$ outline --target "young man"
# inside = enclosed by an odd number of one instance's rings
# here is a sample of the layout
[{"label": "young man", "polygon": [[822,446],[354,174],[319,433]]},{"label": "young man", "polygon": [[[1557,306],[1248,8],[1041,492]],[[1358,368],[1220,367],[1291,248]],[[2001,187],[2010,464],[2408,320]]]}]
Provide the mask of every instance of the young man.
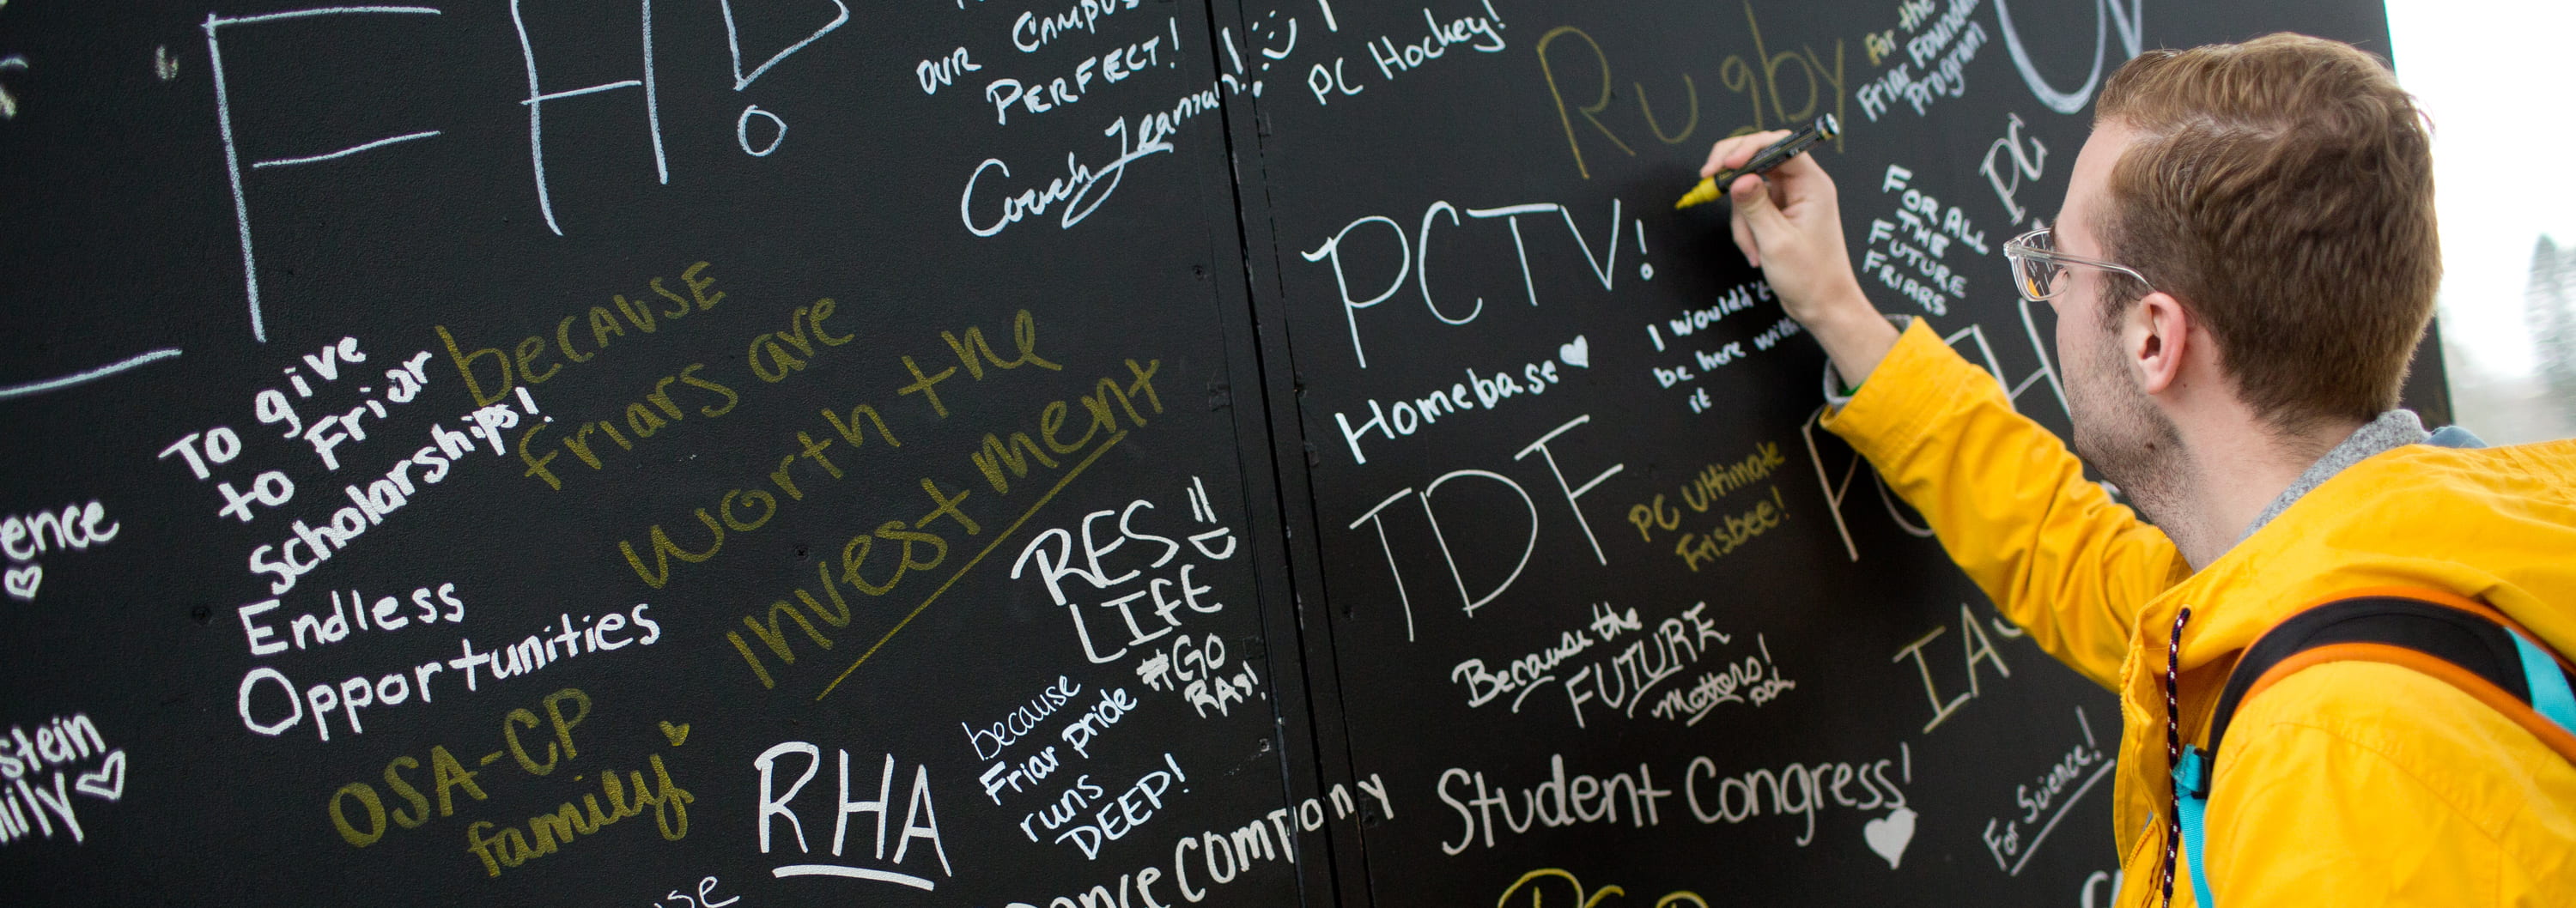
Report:
[{"label": "young man", "polygon": [[[1824,419],[1930,520],[1950,556],[2044,649],[2121,696],[2123,724],[2114,807],[2124,906],[2192,903],[2194,874],[2229,908],[2284,905],[2576,905],[2576,768],[2534,732],[2449,682],[2392,663],[2336,662],[2300,670],[2245,701],[2226,731],[2195,862],[2177,857],[2169,743],[2207,745],[2213,709],[2230,670],[2258,636],[2301,608],[2359,589],[2406,587],[2478,600],[2520,622],[2556,653],[2576,653],[2576,441],[2487,450],[2441,447],[2396,400],[2410,355],[2431,315],[2439,270],[2428,137],[2412,102],[2379,60],[2336,42],[2279,34],[2247,43],[2145,54],[2105,83],[2057,221],[2006,248],[2023,292],[2055,307],[2057,356],[2074,427],[2073,450],[2013,408],[1993,377],[1958,356],[1919,318],[1901,331],[1867,302],[1849,264],[1832,181],[1809,156],[1731,186],[1736,242],[1828,353],[1840,385],[1857,388]],[[1719,142],[1703,174],[1744,162],[1776,133]],[[2079,454],[2135,505],[2135,513],[2083,476]]]}]

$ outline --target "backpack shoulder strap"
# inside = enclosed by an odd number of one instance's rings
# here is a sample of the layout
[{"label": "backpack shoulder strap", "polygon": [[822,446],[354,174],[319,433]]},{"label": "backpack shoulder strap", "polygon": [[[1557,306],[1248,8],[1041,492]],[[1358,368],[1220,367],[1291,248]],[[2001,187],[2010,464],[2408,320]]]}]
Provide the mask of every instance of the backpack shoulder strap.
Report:
[{"label": "backpack shoulder strap", "polygon": [[2550,651],[2520,625],[2489,606],[2447,592],[2409,588],[2372,588],[2345,592],[2302,611],[2272,628],[2248,648],[2232,670],[2213,716],[2208,749],[2187,746],[2173,771],[2177,810],[2196,903],[2203,908],[2216,908],[2204,865],[2206,809],[2218,754],[2232,718],[2243,702],[2305,668],[2330,662],[2367,661],[2398,665],[2448,683],[2520,725],[2561,756],[2576,763],[2576,671],[2565,658]]},{"label": "backpack shoulder strap", "polygon": [[2213,764],[2232,718],[2244,701],[2301,670],[2333,661],[2371,661],[2398,665],[2448,683],[2524,727],[2562,756],[2576,762],[2576,703],[2567,703],[2571,672],[2566,661],[2539,645],[2529,632],[2493,608],[2453,594],[2423,589],[2376,588],[2352,591],[2305,610],[2275,626],[2247,650],[2231,673],[2213,716],[2208,753]]}]

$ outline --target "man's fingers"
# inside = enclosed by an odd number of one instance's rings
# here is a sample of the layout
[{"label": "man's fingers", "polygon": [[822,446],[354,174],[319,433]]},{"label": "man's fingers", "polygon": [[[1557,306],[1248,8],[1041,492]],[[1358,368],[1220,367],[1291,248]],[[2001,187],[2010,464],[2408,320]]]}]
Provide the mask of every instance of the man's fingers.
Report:
[{"label": "man's fingers", "polygon": [[1774,131],[1733,136],[1715,143],[1709,156],[1700,171],[1703,178],[1714,176],[1719,170],[1740,167],[1762,148],[1787,136],[1787,131]]},{"label": "man's fingers", "polygon": [[1729,188],[1737,221],[1746,225],[1757,241],[1764,235],[1784,235],[1793,228],[1772,201],[1770,190],[1762,177],[1748,174],[1737,178]]},{"label": "man's fingers", "polygon": [[1762,149],[1790,136],[1790,132],[1786,130],[1774,130],[1734,137],[1738,143],[1721,162],[1722,166],[1732,168],[1744,166]]},{"label": "man's fingers", "polygon": [[1772,187],[1780,197],[1779,202],[1784,205],[1794,206],[1802,202],[1828,194],[1833,190],[1831,178],[1811,154],[1801,154],[1771,169],[1768,174]]},{"label": "man's fingers", "polygon": [[1711,177],[1725,166],[1723,161],[1732,152],[1741,137],[1730,137],[1714,144],[1710,153],[1699,172],[1703,178]]},{"label": "man's fingers", "polygon": [[1722,162],[1734,149],[1741,137],[1732,137],[1716,142],[1699,172],[1703,178],[1711,177],[1726,165]]},{"label": "man's fingers", "polygon": [[1730,228],[1735,242],[1748,264],[1758,268],[1760,264],[1760,251],[1752,230],[1742,213],[1738,210],[1730,215]]}]

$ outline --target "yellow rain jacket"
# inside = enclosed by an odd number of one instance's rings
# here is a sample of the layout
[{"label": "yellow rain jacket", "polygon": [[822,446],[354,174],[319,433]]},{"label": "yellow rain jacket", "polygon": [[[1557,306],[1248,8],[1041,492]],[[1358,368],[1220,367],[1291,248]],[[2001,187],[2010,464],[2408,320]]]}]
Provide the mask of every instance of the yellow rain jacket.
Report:
[{"label": "yellow rain jacket", "polygon": [[[2164,736],[2167,644],[2178,609],[2193,608],[2180,648],[2180,718],[2185,742],[2206,746],[2211,712],[2240,653],[2282,618],[2333,593],[2365,587],[2428,587],[2483,601],[2514,618],[2560,653],[2576,653],[2576,440],[2474,451],[2411,444],[2361,461],[2318,486],[2217,561],[2194,573],[2167,536],[2083,478],[2080,463],[2051,432],[2015,412],[1994,377],[1960,357],[1918,318],[1853,399],[1822,421],[1870,460],[1896,491],[1926,516],[1949,554],[2006,614],[2052,655],[2120,695],[2123,729],[2115,787],[2114,832],[2124,874],[2117,906],[2157,906],[2171,792]],[[2576,906],[2576,767],[2501,714],[2442,681],[2390,664],[2343,662],[2303,670],[2244,703],[2229,728],[2209,800],[2206,862],[2214,898],[2225,908],[2398,905]],[[2191,887],[2178,874],[2173,904],[2191,904]]]}]

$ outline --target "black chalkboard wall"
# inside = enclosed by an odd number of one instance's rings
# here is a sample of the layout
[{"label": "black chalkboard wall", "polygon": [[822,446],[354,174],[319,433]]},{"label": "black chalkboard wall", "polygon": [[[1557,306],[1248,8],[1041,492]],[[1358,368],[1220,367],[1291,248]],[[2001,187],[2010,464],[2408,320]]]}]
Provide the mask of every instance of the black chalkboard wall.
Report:
[{"label": "black chalkboard wall", "polygon": [[[2100,76],[2134,51],[2297,29],[2387,46],[2372,3],[2059,2],[1285,4],[538,0],[409,6],[12,2],[0,8],[0,548],[0,881],[8,904],[1262,905],[2106,903],[2113,881],[2103,838],[2115,705],[2020,639],[1814,415],[1820,359],[1724,239],[1723,209],[1670,210],[1711,141],[1831,112],[1849,133],[1818,152],[1842,183],[1852,247],[1882,308],[1925,315],[2052,427],[2066,419],[2041,346],[2049,315],[2015,306],[1997,247],[2057,203]],[[2417,402],[2443,415],[2436,367]]]}]

